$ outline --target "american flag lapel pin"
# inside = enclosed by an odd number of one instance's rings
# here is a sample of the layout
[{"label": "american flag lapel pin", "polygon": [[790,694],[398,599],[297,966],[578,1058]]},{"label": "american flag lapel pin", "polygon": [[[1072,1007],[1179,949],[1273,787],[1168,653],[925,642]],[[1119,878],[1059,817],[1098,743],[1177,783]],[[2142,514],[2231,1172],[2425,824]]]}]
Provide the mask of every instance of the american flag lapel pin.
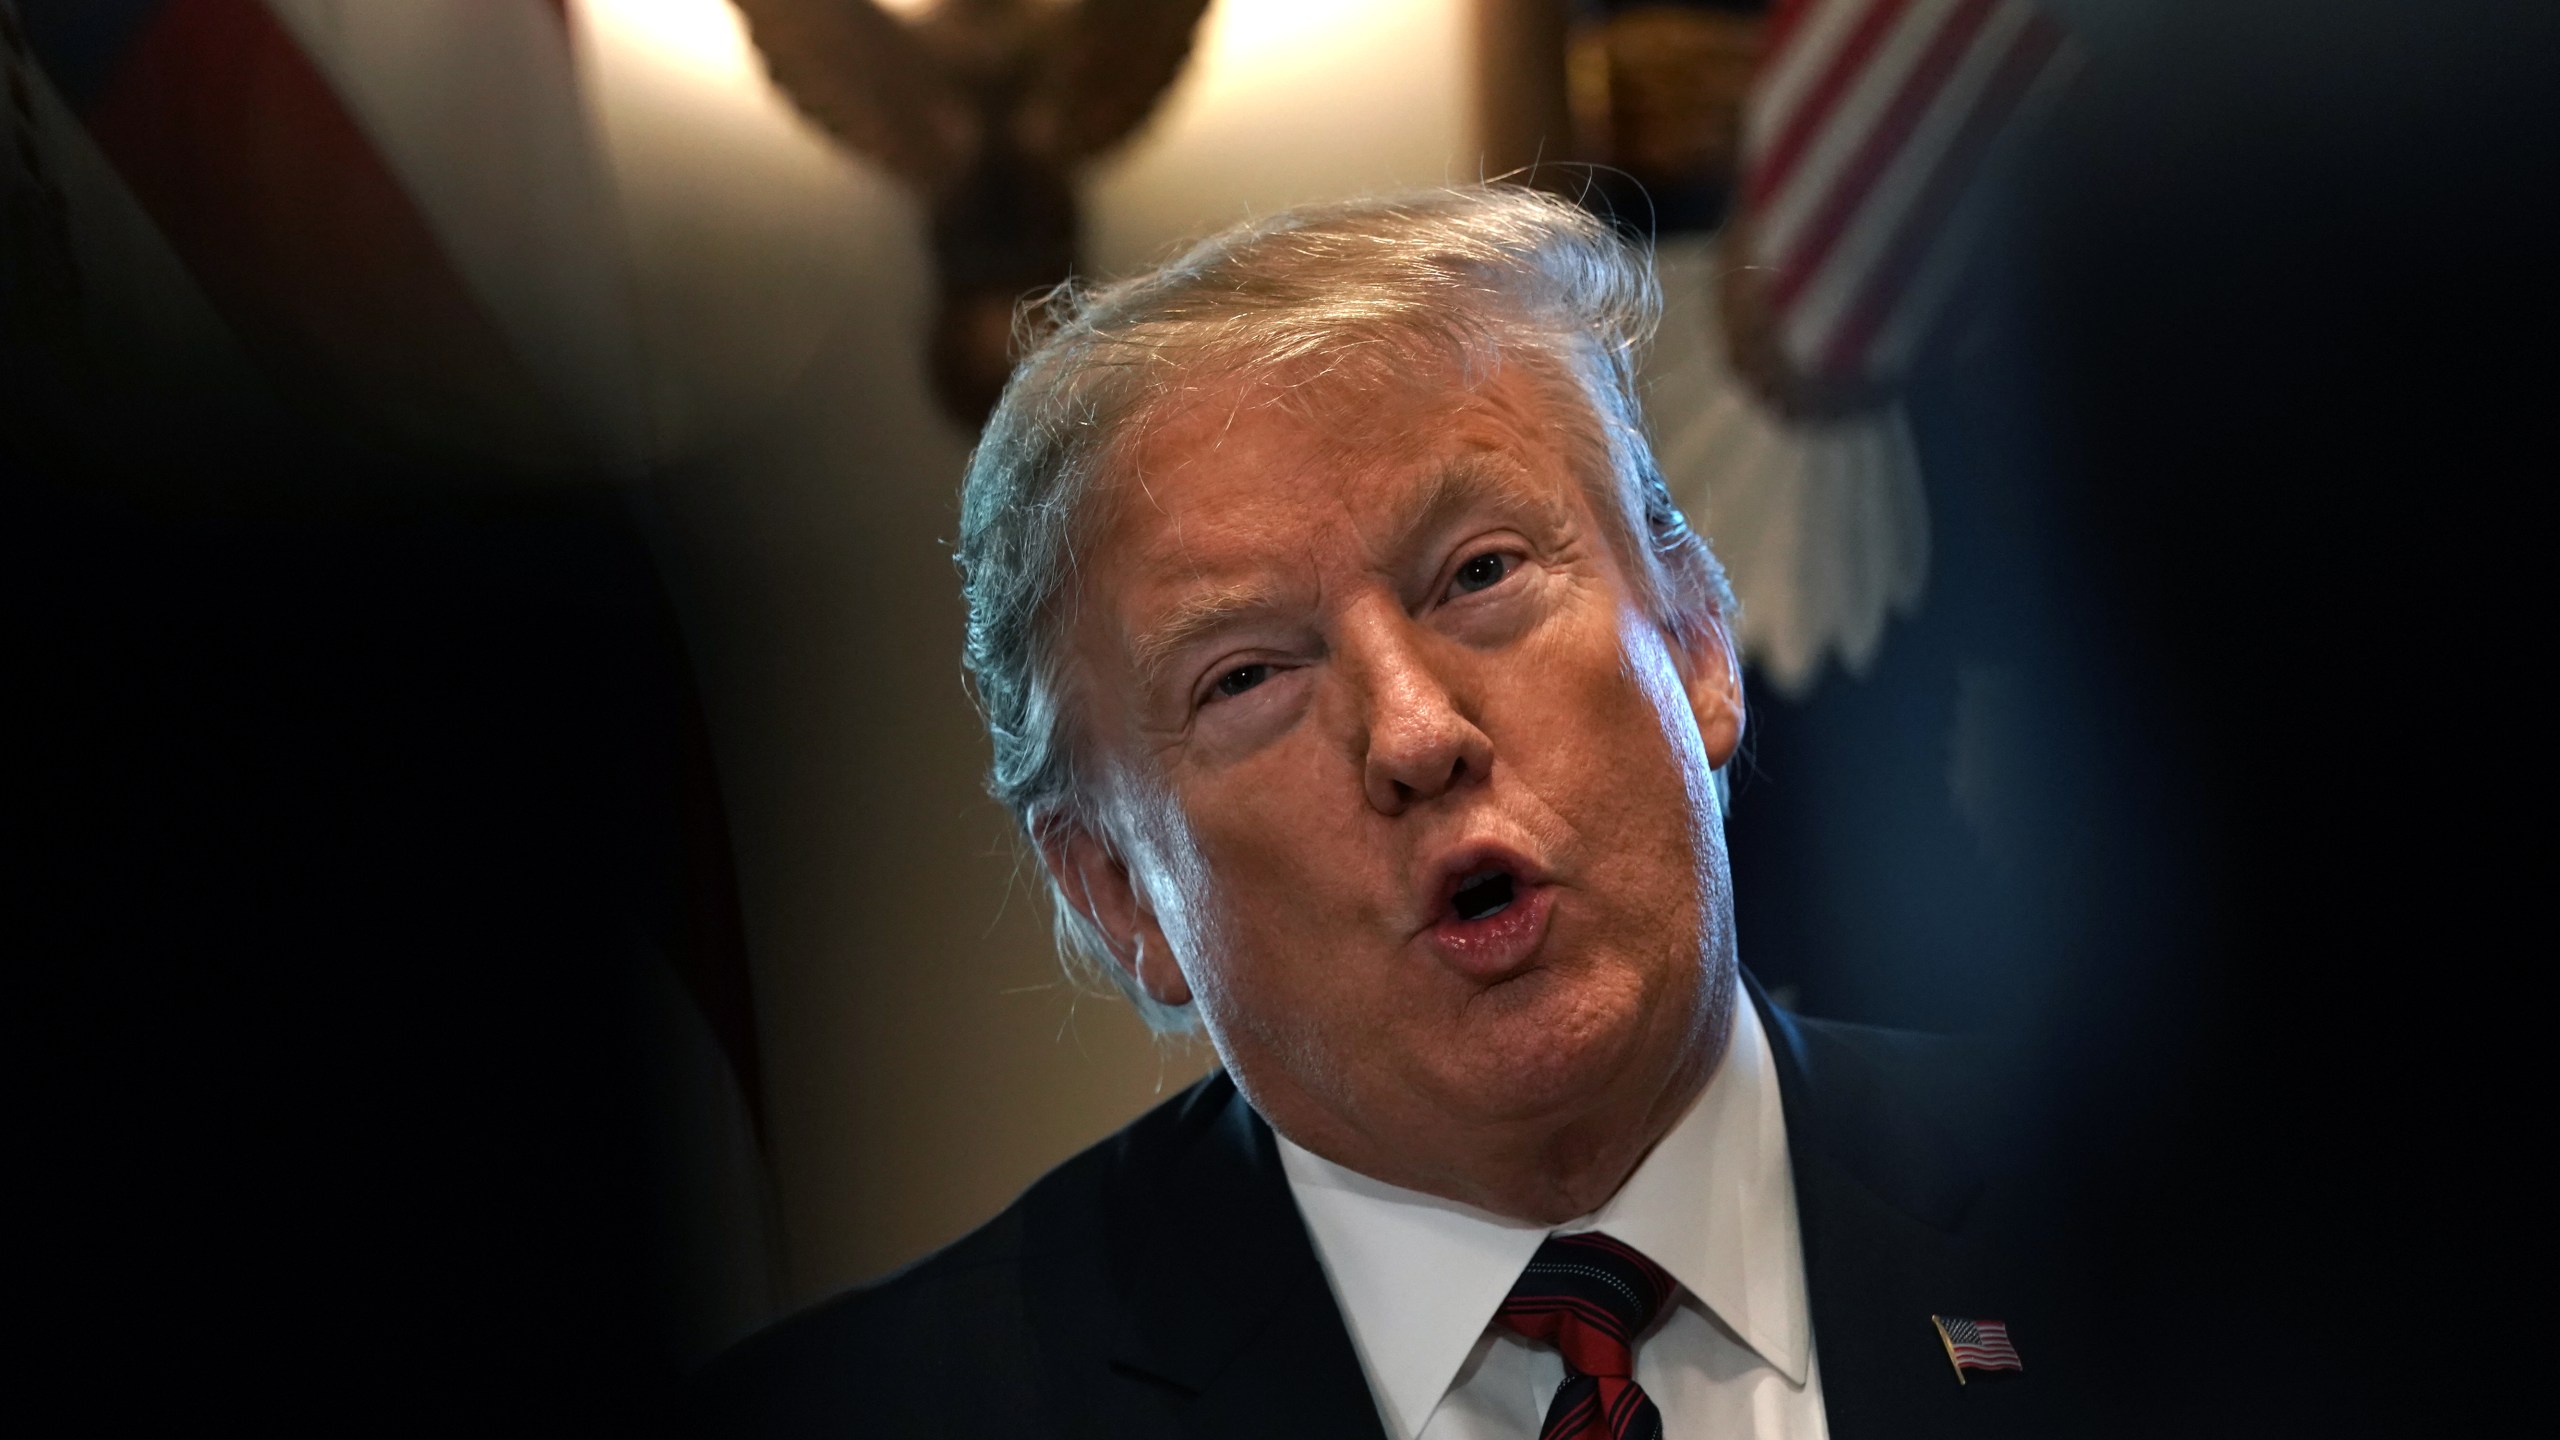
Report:
[{"label": "american flag lapel pin", "polygon": [[1960,1384],[1967,1383],[1967,1370],[1987,1374],[2022,1373],[2022,1364],[2009,1338],[2004,1321],[1960,1318],[1932,1315],[1931,1320],[1955,1369]]}]

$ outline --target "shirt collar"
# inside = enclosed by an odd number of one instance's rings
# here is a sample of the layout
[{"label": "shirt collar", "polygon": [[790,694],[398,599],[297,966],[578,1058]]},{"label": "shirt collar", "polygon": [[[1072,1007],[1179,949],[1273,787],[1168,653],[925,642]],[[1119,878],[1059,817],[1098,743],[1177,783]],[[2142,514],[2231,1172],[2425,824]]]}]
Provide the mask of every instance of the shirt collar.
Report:
[{"label": "shirt collar", "polygon": [[[1774,1056],[1748,997],[1738,990],[1727,1054],[1697,1099],[1602,1209],[1552,1233],[1603,1230],[1651,1256],[1741,1341],[1794,1384],[1805,1382],[1810,1348],[1808,1308]],[[1283,1167],[1392,1434],[1414,1436],[1429,1418],[1548,1229],[1388,1184],[1336,1164],[1277,1136]]]},{"label": "shirt collar", "polygon": [[1602,1230],[1652,1257],[1743,1342],[1795,1385],[1805,1383],[1810,1346],[1809,1312],[1798,1222],[1774,1052],[1748,995],[1738,993],[1728,1053],[1696,1102],[1600,1211],[1561,1230]]}]

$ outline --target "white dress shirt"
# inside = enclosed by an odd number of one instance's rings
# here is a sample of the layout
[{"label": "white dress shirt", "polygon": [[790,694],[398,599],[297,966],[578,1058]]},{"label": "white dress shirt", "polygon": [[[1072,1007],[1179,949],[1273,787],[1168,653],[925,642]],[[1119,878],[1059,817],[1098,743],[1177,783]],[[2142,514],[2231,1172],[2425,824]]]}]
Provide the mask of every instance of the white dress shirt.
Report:
[{"label": "white dress shirt", "polygon": [[1501,1302],[1546,1235],[1599,1229],[1640,1250],[1669,1272],[1681,1288],[1668,1314],[1635,1348],[1635,1377],[1662,1413],[1669,1440],[1825,1440],[1827,1430],[1813,1349],[1798,1222],[1774,1058],[1749,999],[1739,997],[1728,1052],[1696,1101],[1602,1209],[1552,1231],[1384,1183],[1339,1166],[1279,1137],[1283,1166],[1357,1350],[1390,1440],[1527,1440],[1538,1435],[1548,1402],[1564,1378],[1561,1356],[1490,1323]]}]

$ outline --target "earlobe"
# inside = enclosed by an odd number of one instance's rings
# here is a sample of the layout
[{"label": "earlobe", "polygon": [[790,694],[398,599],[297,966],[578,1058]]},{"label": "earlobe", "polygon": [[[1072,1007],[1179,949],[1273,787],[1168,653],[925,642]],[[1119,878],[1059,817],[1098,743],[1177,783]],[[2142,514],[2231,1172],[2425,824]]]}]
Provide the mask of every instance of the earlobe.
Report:
[{"label": "earlobe", "polygon": [[1193,997],[1148,901],[1120,854],[1102,837],[1075,820],[1052,815],[1034,825],[1035,840],[1044,862],[1066,903],[1103,938],[1112,960],[1150,999],[1172,1008],[1189,1004]]},{"label": "earlobe", "polygon": [[1738,651],[1722,615],[1688,627],[1688,634],[1680,639],[1684,684],[1712,767],[1721,770],[1738,752],[1746,721],[1746,707]]},{"label": "earlobe", "polygon": [[1193,997],[1187,982],[1160,932],[1150,927],[1138,933],[1134,943],[1134,954],[1130,968],[1141,991],[1160,1005],[1175,1009],[1189,1005]]}]

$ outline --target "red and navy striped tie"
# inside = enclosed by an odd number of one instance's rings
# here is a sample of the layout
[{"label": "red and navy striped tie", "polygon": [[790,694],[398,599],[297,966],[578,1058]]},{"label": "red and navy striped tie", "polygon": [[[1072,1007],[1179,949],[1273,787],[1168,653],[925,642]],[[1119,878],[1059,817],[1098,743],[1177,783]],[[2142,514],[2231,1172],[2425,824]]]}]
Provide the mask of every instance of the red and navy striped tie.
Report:
[{"label": "red and navy striped tie", "polygon": [[1646,1332],[1677,1287],[1666,1271],[1629,1246],[1599,1233],[1551,1236],[1539,1248],[1497,1313],[1497,1321],[1524,1337],[1552,1345],[1565,1359],[1566,1376],[1548,1409],[1539,1440],[1661,1440],[1664,1425],[1657,1408],[1633,1379],[1633,1344]]}]

